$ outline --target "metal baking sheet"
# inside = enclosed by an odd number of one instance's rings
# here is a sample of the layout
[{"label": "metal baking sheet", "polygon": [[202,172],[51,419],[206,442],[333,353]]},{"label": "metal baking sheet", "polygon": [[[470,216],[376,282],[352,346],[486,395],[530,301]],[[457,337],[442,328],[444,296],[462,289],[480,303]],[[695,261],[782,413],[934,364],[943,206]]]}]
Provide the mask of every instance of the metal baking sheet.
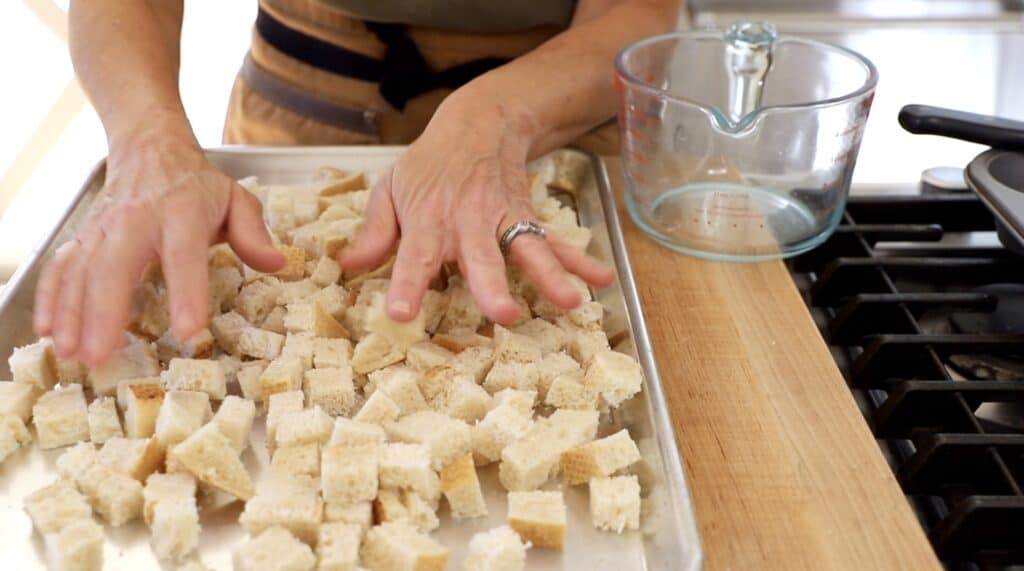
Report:
[{"label": "metal baking sheet", "polygon": [[[615,202],[604,166],[597,157],[582,155],[591,160],[579,192],[572,198],[582,224],[592,229],[591,254],[618,269],[616,282],[593,293],[606,309],[606,329],[618,348],[639,358],[646,377],[643,391],[602,422],[601,435],[626,427],[638,443],[643,458],[637,469],[644,497],[640,531],[619,535],[595,530],[590,522],[587,486],[565,489],[569,518],[565,552],[532,549],[528,555],[527,568],[539,570],[694,570],[702,568],[702,553],[694,513],[623,239]],[[379,174],[395,161],[404,147],[238,147],[209,149],[209,159],[228,175],[237,178],[255,175],[265,184],[291,184],[309,181],[318,168],[325,165]],[[0,532],[5,564],[16,570],[42,568],[45,557],[43,542],[20,505],[23,497],[55,478],[55,461],[62,451],[42,451],[33,445],[14,453],[0,468]],[[99,165],[57,226],[37,247],[0,294],[0,354],[8,355],[15,346],[32,341],[31,316],[34,290],[40,268],[58,246],[71,237],[103,182],[104,168]],[[489,512],[488,517],[453,522],[442,506],[441,527],[434,535],[451,550],[448,569],[460,569],[470,535],[505,523],[506,497],[493,466],[480,470]],[[199,557],[210,569],[230,570],[232,548],[245,541],[245,532],[236,522],[241,509],[240,503],[222,502],[202,510]],[[170,569],[157,563],[148,546],[148,531],[140,520],[120,528],[106,527],[105,570]],[[262,419],[257,419],[251,447],[242,455],[256,482],[269,462],[263,443]],[[546,488],[557,489],[562,484],[553,480]],[[2,375],[9,378],[5,358]]]}]

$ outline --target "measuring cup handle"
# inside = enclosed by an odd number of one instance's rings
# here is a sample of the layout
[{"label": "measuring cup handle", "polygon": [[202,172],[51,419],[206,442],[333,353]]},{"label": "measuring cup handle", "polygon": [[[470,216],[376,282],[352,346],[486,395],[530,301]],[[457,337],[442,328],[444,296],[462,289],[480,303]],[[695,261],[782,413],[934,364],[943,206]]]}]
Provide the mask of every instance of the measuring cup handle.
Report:
[{"label": "measuring cup handle", "polygon": [[922,105],[907,105],[902,108],[899,114],[899,123],[906,130],[915,134],[938,135],[1012,151],[1024,151],[1024,122],[991,116]]}]

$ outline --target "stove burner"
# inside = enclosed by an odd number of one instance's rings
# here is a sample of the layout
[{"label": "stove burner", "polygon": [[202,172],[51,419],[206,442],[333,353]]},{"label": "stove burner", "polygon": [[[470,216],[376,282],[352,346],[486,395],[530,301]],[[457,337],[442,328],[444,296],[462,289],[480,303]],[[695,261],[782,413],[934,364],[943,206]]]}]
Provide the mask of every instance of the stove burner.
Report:
[{"label": "stove burner", "polygon": [[973,334],[1011,334],[1024,335],[1024,284],[1014,283],[1004,283],[987,285],[976,288],[972,291],[990,296],[995,299],[996,304],[994,310],[983,312],[955,312],[949,316],[955,330],[960,333]]}]

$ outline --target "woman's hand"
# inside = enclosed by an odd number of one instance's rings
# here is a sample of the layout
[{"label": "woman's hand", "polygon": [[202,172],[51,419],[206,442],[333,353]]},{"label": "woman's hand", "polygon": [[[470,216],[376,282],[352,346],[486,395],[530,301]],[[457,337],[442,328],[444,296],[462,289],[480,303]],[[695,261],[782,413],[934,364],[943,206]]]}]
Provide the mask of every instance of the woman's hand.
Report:
[{"label": "woman's hand", "polygon": [[122,332],[129,320],[133,294],[148,264],[160,261],[168,290],[173,333],[177,339],[186,339],[206,325],[208,318],[207,248],[213,241],[226,240],[246,264],[258,270],[275,271],[285,263],[282,255],[273,246],[262,220],[260,201],[208,162],[191,135],[178,137],[155,129],[114,146],[108,161],[106,183],[76,238],[62,246],[43,274],[37,287],[34,326],[40,336],[52,335],[58,356],[76,358],[90,366],[100,365],[121,342]]},{"label": "woman's hand", "polygon": [[[444,261],[457,261],[473,295],[487,317],[502,324],[515,320],[519,310],[508,289],[505,261],[499,249],[499,237],[514,221],[535,220],[530,203],[526,164],[530,148],[529,136],[512,122],[488,115],[452,111],[452,103],[445,101],[426,130],[373,189],[364,222],[352,247],[342,252],[340,262],[346,270],[361,270],[383,262],[401,237],[387,300],[388,313],[395,320],[408,321],[417,314],[425,291]],[[522,235],[512,242],[509,259],[523,270],[542,295],[566,310],[580,304],[580,296],[567,279],[568,271],[593,284],[606,285],[614,278],[611,270],[553,236]]]}]

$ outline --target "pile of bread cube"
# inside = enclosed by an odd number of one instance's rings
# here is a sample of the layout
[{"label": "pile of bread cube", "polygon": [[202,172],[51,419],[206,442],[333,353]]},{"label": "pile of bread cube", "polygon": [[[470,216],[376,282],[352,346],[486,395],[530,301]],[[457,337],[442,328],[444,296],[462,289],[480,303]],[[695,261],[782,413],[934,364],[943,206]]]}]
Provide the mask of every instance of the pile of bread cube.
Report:
[{"label": "pile of bread cube", "polygon": [[[238,521],[250,538],[234,550],[234,566],[240,570],[441,570],[448,564],[449,550],[430,534],[440,526],[438,511],[444,502],[451,519],[478,518],[489,514],[477,471],[496,463],[501,485],[507,490],[507,524],[472,536],[462,569],[498,571],[524,569],[528,548],[564,549],[567,520],[563,492],[548,484],[560,475],[564,486],[589,485],[591,520],[597,528],[619,533],[639,528],[640,488],[637,476],[627,472],[641,459],[637,446],[625,429],[598,438],[600,419],[641,390],[642,371],[632,357],[612,350],[602,326],[603,308],[577,280],[584,304],[567,312],[540,298],[522,274],[510,269],[510,284],[523,313],[514,325],[487,323],[460,275],[446,268],[427,292],[420,315],[407,324],[390,320],[384,308],[392,261],[362,275],[345,276],[333,258],[358,229],[369,192],[364,174],[324,169],[318,182],[291,186],[263,186],[253,179],[242,183],[264,201],[269,227],[289,262],[278,274],[265,275],[244,266],[226,246],[212,246],[209,257],[211,316],[210,327],[182,343],[170,334],[167,293],[158,269],[146,276],[123,348],[102,368],[87,370],[78,363],[56,358],[48,338],[15,350],[9,360],[13,381],[0,382],[0,459],[35,440],[41,449],[62,449],[54,479],[24,499],[24,507],[45,542],[52,569],[101,570],[105,530],[93,518],[115,527],[140,519],[151,529],[151,549],[162,562],[204,570],[198,556],[201,509],[214,498],[245,502]],[[536,212],[550,231],[583,249],[590,231],[577,225],[575,213],[550,196],[548,188],[574,186],[563,170],[553,168],[533,176],[531,191]],[[242,459],[248,447],[267,447],[270,465],[255,480]]]}]

